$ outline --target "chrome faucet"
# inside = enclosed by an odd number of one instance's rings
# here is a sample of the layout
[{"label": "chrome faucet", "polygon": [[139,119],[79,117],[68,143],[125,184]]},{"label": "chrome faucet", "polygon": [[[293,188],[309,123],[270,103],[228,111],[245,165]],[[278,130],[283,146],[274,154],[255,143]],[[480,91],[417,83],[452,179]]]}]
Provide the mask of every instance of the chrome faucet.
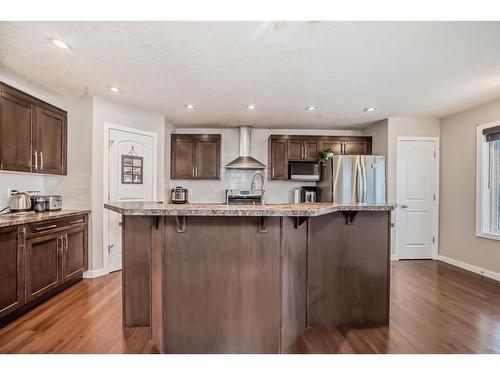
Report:
[{"label": "chrome faucet", "polygon": [[[265,176],[263,172],[259,170],[260,171],[256,171],[252,179],[250,190],[253,196],[256,192],[260,192],[261,198],[261,204],[265,204],[265,196],[264,198],[265,192],[265,188],[264,190],[265,184]],[[261,180],[261,185],[260,189],[256,189],[256,180],[257,176],[259,176]]]}]

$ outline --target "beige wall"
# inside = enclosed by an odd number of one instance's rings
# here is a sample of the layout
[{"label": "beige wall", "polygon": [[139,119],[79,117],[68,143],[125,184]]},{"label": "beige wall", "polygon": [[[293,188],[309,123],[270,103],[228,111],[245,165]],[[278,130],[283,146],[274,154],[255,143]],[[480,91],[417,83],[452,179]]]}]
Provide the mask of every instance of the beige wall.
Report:
[{"label": "beige wall", "polygon": [[163,200],[165,189],[165,156],[164,152],[165,132],[165,119],[162,114],[145,111],[129,106],[118,104],[99,97],[92,97],[92,171],[91,188],[92,210],[92,224],[91,249],[89,259],[89,270],[97,273],[103,270],[104,264],[103,254],[104,250],[103,245],[103,183],[104,179],[103,172],[103,153],[104,147],[103,143],[104,127],[105,123],[146,130],[157,134],[157,147],[158,155],[157,182],[158,200]]},{"label": "beige wall", "polygon": [[500,273],[500,242],[475,236],[475,222],[476,218],[475,195],[476,159],[475,135],[476,126],[482,124],[500,120],[500,99],[476,107],[441,119],[441,132],[440,223],[439,251],[440,255],[473,265],[482,269]]},{"label": "beige wall", "polygon": [[387,159],[388,153],[388,119],[384,119],[373,124],[363,130],[363,135],[370,136],[372,137],[372,153],[375,155],[384,155]]}]

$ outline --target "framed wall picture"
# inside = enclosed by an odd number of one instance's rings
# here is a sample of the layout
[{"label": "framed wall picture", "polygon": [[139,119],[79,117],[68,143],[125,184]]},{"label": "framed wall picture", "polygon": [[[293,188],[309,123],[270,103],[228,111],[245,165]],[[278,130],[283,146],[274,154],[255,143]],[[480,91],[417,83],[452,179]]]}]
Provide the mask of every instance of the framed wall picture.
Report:
[{"label": "framed wall picture", "polygon": [[128,154],[124,155],[122,153],[121,158],[121,184],[143,184],[143,157]]}]

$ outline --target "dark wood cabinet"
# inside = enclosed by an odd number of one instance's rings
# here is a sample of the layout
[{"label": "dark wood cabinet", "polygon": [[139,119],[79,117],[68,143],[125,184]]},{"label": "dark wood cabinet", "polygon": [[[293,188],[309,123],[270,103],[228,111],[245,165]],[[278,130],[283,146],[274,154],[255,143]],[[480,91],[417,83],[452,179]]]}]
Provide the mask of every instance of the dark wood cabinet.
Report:
[{"label": "dark wood cabinet", "polygon": [[28,302],[50,291],[58,286],[61,281],[60,269],[61,265],[62,246],[62,239],[60,233],[55,233],[28,239],[26,249],[26,301]]},{"label": "dark wood cabinet", "polygon": [[66,288],[83,277],[83,273],[87,268],[88,246],[88,218],[86,214],[78,214],[66,218],[49,220],[23,225],[0,228],[0,318],[8,319],[11,315],[19,314],[19,309],[26,310]]},{"label": "dark wood cabinet", "polygon": [[55,174],[66,174],[66,131],[67,127],[66,122],[66,117],[64,113],[39,107],[36,108],[36,140],[35,147],[38,158],[38,171],[42,173]]},{"label": "dark wood cabinet", "polygon": [[87,231],[85,225],[80,225],[68,231],[62,236],[63,242],[63,251],[62,276],[62,281],[65,282],[80,275],[86,268],[86,253],[85,249],[87,248]]},{"label": "dark wood cabinet", "polygon": [[305,160],[316,161],[319,159],[319,142],[314,140],[288,140],[288,160],[293,161],[301,161]]},{"label": "dark wood cabinet", "polygon": [[1,82],[0,83],[0,170],[4,170],[65,175],[67,170],[67,112]]},{"label": "dark wood cabinet", "polygon": [[28,172],[32,172],[32,120],[34,113],[33,105],[24,97],[15,93],[9,93],[4,91],[0,91],[0,169],[5,170]]},{"label": "dark wood cabinet", "polygon": [[24,305],[24,260],[25,232],[24,228],[13,226],[14,227],[0,228],[0,317],[4,316]]},{"label": "dark wood cabinet", "polygon": [[319,142],[317,141],[310,141],[306,140],[305,142],[304,140],[304,160],[318,161],[320,157]]},{"label": "dark wood cabinet", "polygon": [[323,150],[331,148],[334,154],[371,154],[372,142],[372,137],[351,136],[347,137],[333,136],[312,136],[290,135],[270,135],[268,143],[269,175],[271,180],[288,180],[288,165],[289,161],[318,161]]},{"label": "dark wood cabinet", "polygon": [[277,180],[288,180],[288,165],[287,150],[288,144],[287,140],[281,140],[272,140],[269,144],[269,150],[268,152],[270,156],[269,171],[270,179]]},{"label": "dark wood cabinet", "polygon": [[197,140],[196,147],[196,155],[195,178],[200,179],[212,179],[214,180],[219,179],[220,161],[220,138],[210,138],[201,138]]},{"label": "dark wood cabinet", "polygon": [[198,134],[171,134],[171,179],[187,179],[216,180],[220,178],[220,150],[221,136],[216,134],[208,134],[204,135]]},{"label": "dark wood cabinet", "polygon": [[321,148],[320,152],[327,148],[331,148],[334,154],[359,155],[367,155],[371,154],[372,150],[372,137],[350,136],[352,137],[335,137],[335,139],[326,139],[321,141]]}]

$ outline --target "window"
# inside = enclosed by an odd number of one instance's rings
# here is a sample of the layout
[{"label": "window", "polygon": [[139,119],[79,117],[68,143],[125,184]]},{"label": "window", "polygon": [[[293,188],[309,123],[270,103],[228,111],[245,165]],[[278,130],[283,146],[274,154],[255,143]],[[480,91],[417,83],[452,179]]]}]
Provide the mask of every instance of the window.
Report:
[{"label": "window", "polygon": [[477,213],[476,233],[478,236],[500,240],[500,122],[478,126],[477,129]]}]

